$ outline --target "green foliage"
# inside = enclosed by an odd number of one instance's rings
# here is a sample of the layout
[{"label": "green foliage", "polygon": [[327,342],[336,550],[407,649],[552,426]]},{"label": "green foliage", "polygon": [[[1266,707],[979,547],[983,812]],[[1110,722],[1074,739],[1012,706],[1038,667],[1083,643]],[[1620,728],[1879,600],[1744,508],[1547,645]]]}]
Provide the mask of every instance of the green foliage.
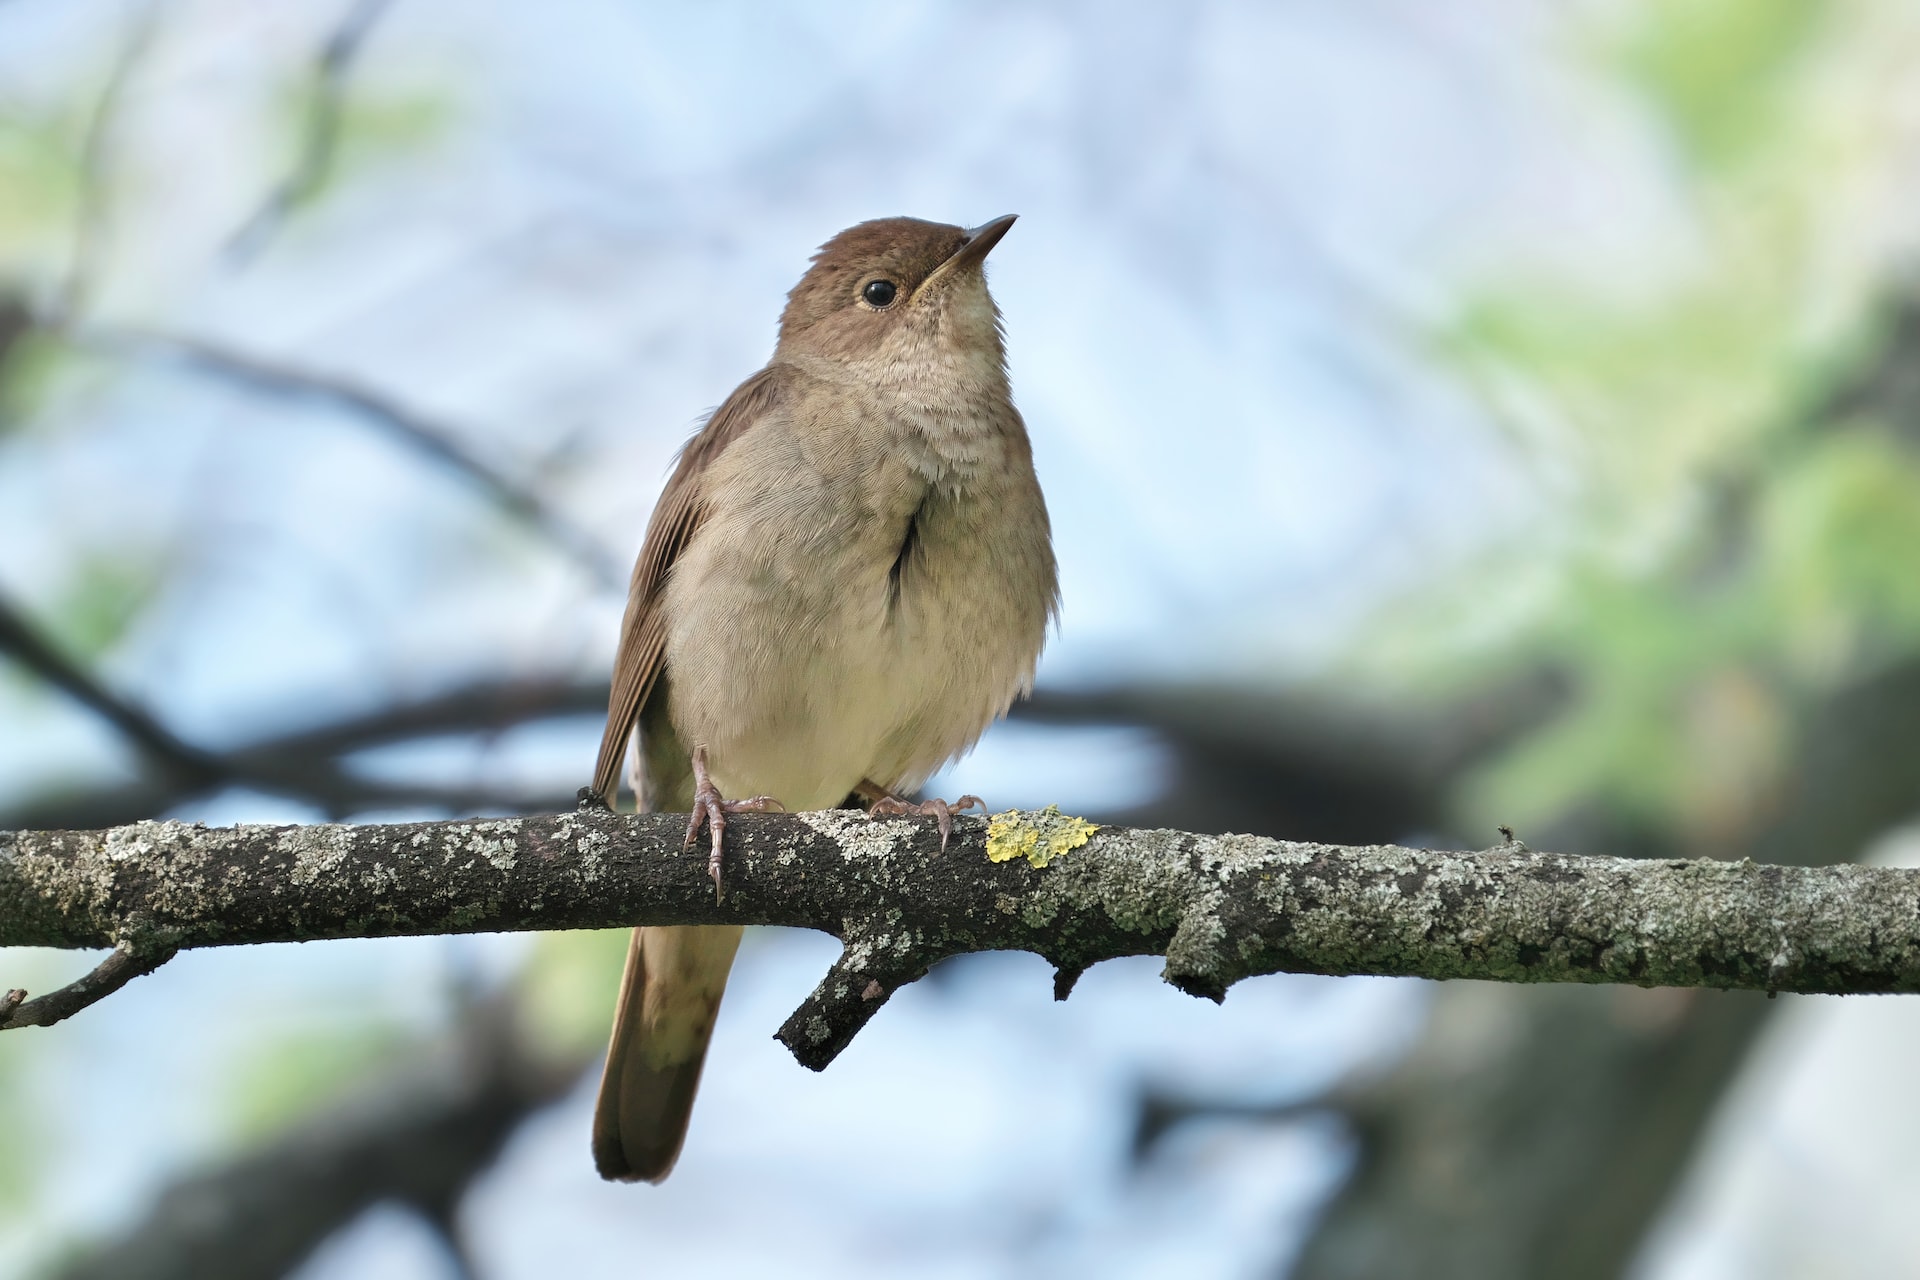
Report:
[{"label": "green foliage", "polygon": [[[1526,649],[1574,673],[1578,687],[1575,708],[1482,773],[1469,791],[1467,808],[1531,826],[1593,796],[1642,821],[1691,820],[1694,806],[1767,777],[1780,763],[1782,688],[1752,584],[1702,594],[1684,576],[1670,572],[1639,576],[1592,571],[1578,576],[1550,621],[1528,637]],[[1706,774],[1723,775],[1738,765],[1736,777],[1710,782]]]},{"label": "green foliage", "polygon": [[33,114],[17,109],[0,109],[0,273],[11,274],[6,268],[35,262],[45,251],[47,233],[64,227],[71,220],[73,203],[77,196],[78,149],[83,131],[76,114]]},{"label": "green foliage", "polygon": [[1639,541],[1645,520],[1672,523],[1674,502],[1688,500],[1701,467],[1773,427],[1779,406],[1798,392],[1797,332],[1777,282],[1735,270],[1684,284],[1672,294],[1647,303],[1581,297],[1552,282],[1496,287],[1464,304],[1456,324],[1442,336],[1441,349],[1465,367],[1519,374],[1548,396],[1564,433],[1553,443],[1578,470],[1580,517],[1606,536]]},{"label": "green foliage", "polygon": [[[459,102],[452,88],[441,86],[379,84],[357,77],[335,104],[332,147],[323,168],[303,176],[311,181],[305,188],[292,193],[291,208],[298,209],[317,202],[362,171],[385,162],[421,154],[442,137],[456,118]],[[311,78],[289,84],[281,96],[276,116],[284,154],[289,157],[306,155],[318,120],[326,109],[322,84]]]},{"label": "green foliage", "polygon": [[1734,167],[1764,148],[1792,111],[1792,80],[1834,6],[1802,0],[1670,0],[1636,10],[1636,20],[1615,51],[1619,73],[1663,119],[1691,163],[1708,172]]},{"label": "green foliage", "polygon": [[30,330],[20,334],[9,346],[0,360],[0,437],[33,421],[55,385],[55,378],[66,366],[66,349],[62,343],[42,331]]},{"label": "green foliage", "polygon": [[344,157],[351,163],[417,154],[442,139],[456,118],[460,102],[450,86],[417,85],[384,87],[374,92],[356,92],[347,99],[340,123]]},{"label": "green foliage", "polygon": [[88,664],[107,653],[121,640],[160,587],[165,567],[165,557],[126,554],[84,556],[75,562],[64,591],[47,617],[67,654]]},{"label": "green foliage", "polygon": [[[37,1220],[44,1208],[48,1144],[61,1126],[59,1117],[49,1116],[44,1104],[50,1082],[48,1060],[41,1051],[49,1045],[47,1037],[30,1029],[0,1033],[0,1259],[5,1259],[14,1239],[34,1240]],[[44,948],[0,948],[0,989],[19,985],[33,994],[43,993],[81,975],[101,958],[99,954],[84,955]]]},{"label": "green foliage", "polygon": [[33,1153],[38,1149],[38,1118],[34,1107],[28,1103],[34,1092],[26,1080],[29,1054],[22,1035],[0,1035],[0,1132],[6,1133],[6,1141],[0,1141],[0,1221],[10,1215],[6,1206],[17,1205],[30,1194],[38,1171]]},{"label": "green foliage", "polygon": [[[1840,369],[1874,360],[1886,337],[1872,321],[1896,272],[1895,246],[1861,232],[1884,223],[1905,195],[1887,176],[1909,163],[1899,131],[1880,128],[1867,69],[1920,39],[1920,13],[1766,0],[1649,1],[1626,10],[1626,35],[1609,46],[1602,68],[1640,96],[1680,141],[1685,167],[1673,176],[1690,226],[1670,269],[1630,284],[1568,272],[1491,280],[1471,291],[1435,348],[1476,386],[1520,384],[1543,410],[1520,439],[1553,492],[1546,519],[1447,590],[1451,605],[1422,601],[1410,630],[1425,643],[1397,651],[1400,669],[1448,683],[1516,665],[1548,664],[1570,674],[1578,692],[1568,712],[1477,774],[1461,798],[1472,824],[1532,823],[1594,801],[1706,845],[1763,815],[1804,706],[1839,684],[1920,650],[1920,460],[1869,414],[1847,425],[1820,416]],[[1492,613],[1504,626],[1474,628],[1470,615]]]},{"label": "green foliage", "polygon": [[235,1066],[228,1116],[235,1138],[244,1141],[272,1134],[294,1120],[341,1095],[372,1068],[390,1059],[406,1041],[399,1029],[381,1022],[330,1024],[256,1043],[247,1059]]},{"label": "green foliage", "polygon": [[528,1034],[559,1057],[588,1053],[601,1048],[608,1034],[610,1014],[616,1000],[629,934],[627,930],[550,932],[541,935],[533,956],[519,978],[522,1009],[528,1019]]},{"label": "green foliage", "polygon": [[1779,474],[1759,519],[1771,614],[1785,623],[1784,641],[1808,668],[1841,669],[1920,649],[1920,458],[1887,434],[1855,429],[1821,439]]}]

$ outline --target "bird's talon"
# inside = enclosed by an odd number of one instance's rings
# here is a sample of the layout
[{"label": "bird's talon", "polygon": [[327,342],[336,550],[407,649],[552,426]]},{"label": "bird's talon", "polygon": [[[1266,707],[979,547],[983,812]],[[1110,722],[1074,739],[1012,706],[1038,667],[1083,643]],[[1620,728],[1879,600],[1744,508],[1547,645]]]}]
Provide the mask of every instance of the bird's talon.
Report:
[{"label": "bird's talon", "polygon": [[706,747],[700,746],[691,754],[695,784],[694,799],[682,850],[691,850],[703,821],[710,830],[710,850],[708,872],[716,890],[716,903],[724,899],[723,868],[723,841],[729,813],[748,812],[785,811],[785,805],[775,797],[762,795],[736,801],[726,801],[711,780],[708,769]]},{"label": "bird's talon", "polygon": [[950,803],[942,799],[933,798],[914,804],[890,795],[883,795],[872,802],[868,811],[869,817],[910,816],[930,816],[934,818],[941,837],[941,853],[946,852],[950,839],[953,814],[975,806],[985,811],[985,803],[977,796],[965,795],[955,802]]}]

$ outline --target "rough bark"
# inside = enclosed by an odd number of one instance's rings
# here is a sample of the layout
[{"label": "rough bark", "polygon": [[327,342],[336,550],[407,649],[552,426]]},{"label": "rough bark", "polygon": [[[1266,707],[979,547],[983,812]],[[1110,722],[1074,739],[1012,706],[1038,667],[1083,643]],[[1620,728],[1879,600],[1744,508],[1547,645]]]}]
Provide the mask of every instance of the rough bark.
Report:
[{"label": "rough bark", "polygon": [[[1164,954],[1168,982],[1216,1000],[1240,978],[1280,971],[1831,992],[1920,991],[1920,871],[1850,866],[1810,868],[1710,861],[1654,861],[1532,853],[1515,844],[1471,853],[1339,846],[1158,830],[1104,828],[1041,867],[1022,856],[990,861],[988,821],[963,819],[944,855],[930,821],[874,821],[852,811],[742,816],[729,826],[728,895],[716,903],[699,853],[684,853],[679,816],[594,813],[385,826],[234,827],[145,822],[101,832],[23,832],[0,835],[0,945],[121,948],[138,954],[187,947],[384,935],[730,922],[815,927],[843,939],[847,950],[780,1035],[800,1060],[816,1069],[828,1063],[894,991],[946,956],[985,949],[1036,951],[1060,969],[1062,992],[1088,964],[1128,954]],[[1048,823],[1045,813],[996,817],[991,838],[1003,852]]]}]

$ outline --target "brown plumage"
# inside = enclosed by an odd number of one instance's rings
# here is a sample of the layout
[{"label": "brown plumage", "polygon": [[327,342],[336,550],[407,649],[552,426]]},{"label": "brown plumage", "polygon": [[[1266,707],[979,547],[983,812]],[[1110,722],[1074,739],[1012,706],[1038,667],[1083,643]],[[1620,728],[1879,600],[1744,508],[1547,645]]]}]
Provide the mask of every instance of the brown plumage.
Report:
[{"label": "brown plumage", "polygon": [[[788,298],[773,359],[735,391],[684,449],[654,512],[633,577],[593,789],[611,802],[631,737],[639,737],[639,800],[646,809],[691,809],[696,801],[690,753],[702,750],[721,794],[769,793],[794,810],[835,806],[863,783],[904,794],[969,746],[1030,682],[1058,590],[1046,514],[1023,424],[1010,399],[998,314],[987,291],[981,262],[1013,221],[1008,217],[972,231],[905,218],[863,223],[832,239]],[[595,1162],[606,1178],[660,1180],[677,1157],[740,930],[731,926],[636,929],[594,1123]]]},{"label": "brown plumage", "polygon": [[613,678],[608,717],[598,755],[593,791],[609,801],[615,796],[627,743],[641,710],[662,673],[666,630],[658,602],[673,561],[704,517],[699,481],[713,459],[772,404],[777,386],[776,370],[770,366],[749,377],[708,420],[681,451],[673,472],[658,499],[631,580]]}]

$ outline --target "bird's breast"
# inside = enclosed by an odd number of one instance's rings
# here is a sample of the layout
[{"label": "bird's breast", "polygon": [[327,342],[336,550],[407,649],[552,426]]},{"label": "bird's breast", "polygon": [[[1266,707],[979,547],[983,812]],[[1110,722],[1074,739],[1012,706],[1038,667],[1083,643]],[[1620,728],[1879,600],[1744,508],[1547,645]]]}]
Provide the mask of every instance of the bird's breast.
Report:
[{"label": "bird's breast", "polygon": [[[925,457],[895,448],[860,457],[856,449],[823,463],[795,440],[782,456],[735,461],[785,468],[785,483],[716,510],[683,555],[667,587],[668,648],[666,661],[675,729],[688,744],[707,743],[717,784],[724,792],[773,794],[792,809],[837,805],[863,777],[895,789],[910,788],[968,746],[1031,680],[1053,597],[1053,561],[1047,549],[1045,511],[1023,451],[976,470],[963,481],[929,482]],[[782,453],[775,441],[761,441],[755,447],[773,455]]]}]

